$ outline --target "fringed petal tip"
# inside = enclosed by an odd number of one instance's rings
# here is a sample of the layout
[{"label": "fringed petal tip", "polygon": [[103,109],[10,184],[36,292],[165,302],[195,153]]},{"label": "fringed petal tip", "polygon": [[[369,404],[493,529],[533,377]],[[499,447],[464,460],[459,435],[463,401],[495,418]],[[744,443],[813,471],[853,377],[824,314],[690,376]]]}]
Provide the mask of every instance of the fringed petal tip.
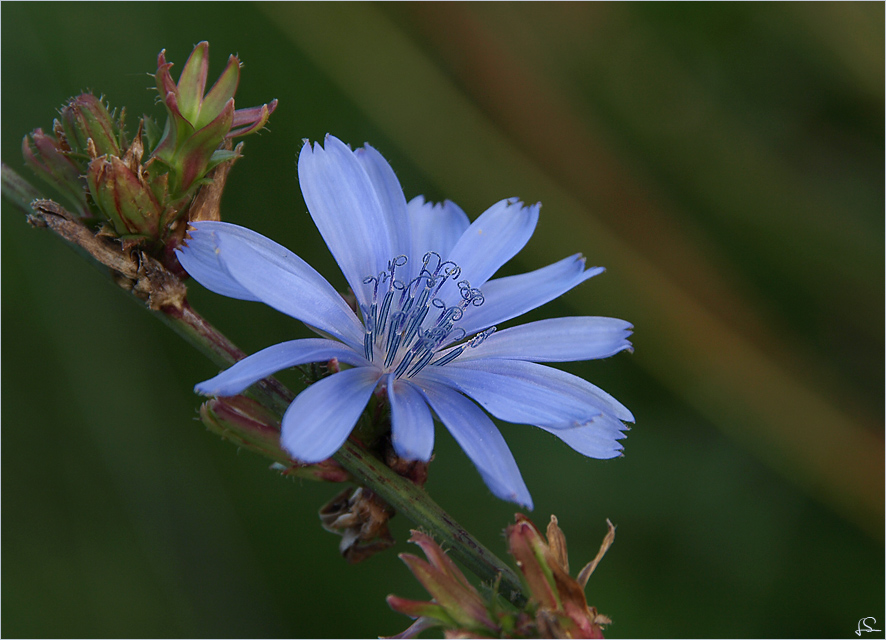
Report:
[{"label": "fringed petal tip", "polygon": [[[212,382],[212,379],[199,383],[194,386],[194,393],[207,397],[219,396],[217,388],[213,385],[207,384]],[[230,395],[236,395],[235,393]]]},{"label": "fringed petal tip", "polygon": [[630,330],[624,330],[624,336],[617,348],[613,351],[612,355],[622,352],[627,352],[632,354],[634,351],[634,345],[628,338],[634,333]]}]

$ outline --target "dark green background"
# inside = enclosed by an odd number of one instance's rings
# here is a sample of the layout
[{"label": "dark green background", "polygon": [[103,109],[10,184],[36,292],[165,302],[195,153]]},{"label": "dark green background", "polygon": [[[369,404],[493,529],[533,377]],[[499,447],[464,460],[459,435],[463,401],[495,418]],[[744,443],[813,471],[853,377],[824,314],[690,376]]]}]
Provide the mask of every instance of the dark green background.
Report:
[{"label": "dark green background", "polygon": [[[614,315],[636,323],[635,353],[569,367],[620,398],[638,417],[621,460],[585,460],[540,430],[512,425],[503,428],[533,495],[539,524],[555,513],[567,535],[575,568],[594,556],[609,517],[619,526],[617,541],[587,587],[589,602],[614,619],[609,637],[848,637],[866,615],[884,629],[883,454],[884,4],[439,4],[4,3],[2,7],[2,160],[21,171],[20,137],[37,126],[48,127],[64,99],[88,88],[131,114],[160,113],[148,76],[162,47],[179,71],[194,43],[210,40],[213,77],[233,51],[244,61],[238,106],[281,100],[269,131],[249,138],[223,200],[224,219],[251,227],[289,246],[341,287],[344,282],[308,217],[295,180],[295,158],[303,140],[331,133],[356,146],[368,140],[390,160],[408,194],[455,200],[474,218],[489,204],[513,195],[545,203],[536,237],[506,272],[533,269],[580,250],[610,271],[533,314],[534,318],[570,314]],[[7,636],[373,636],[398,632],[409,620],[387,609],[384,595],[425,596],[395,554],[407,550],[408,521],[395,517],[396,548],[353,568],[338,557],[337,539],[321,530],[315,512],[339,487],[281,480],[259,459],[209,435],[196,418],[199,401],[190,388],[217,371],[55,237],[27,226],[21,213],[4,201],[2,217],[2,635]],[[516,508],[493,497],[453,441],[441,431],[428,489],[442,506],[497,553]],[[255,304],[224,299],[193,286],[192,303],[247,352],[307,333],[295,321]]]}]

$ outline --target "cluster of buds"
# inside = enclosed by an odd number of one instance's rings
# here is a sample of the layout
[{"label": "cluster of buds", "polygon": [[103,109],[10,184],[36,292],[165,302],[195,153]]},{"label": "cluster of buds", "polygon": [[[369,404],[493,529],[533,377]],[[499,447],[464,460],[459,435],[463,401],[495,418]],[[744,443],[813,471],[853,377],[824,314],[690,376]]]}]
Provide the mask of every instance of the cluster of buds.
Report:
[{"label": "cluster of buds", "polygon": [[[73,210],[85,223],[101,225],[103,234],[114,236],[150,251],[158,251],[166,245],[166,254],[170,256],[174,244],[183,236],[186,226],[179,221],[193,218],[195,195],[219,175],[209,173],[239,157],[239,148],[232,149],[231,139],[262,129],[276,105],[276,100],[260,107],[234,110],[234,96],[239,80],[240,61],[234,56],[230,57],[225,72],[204,96],[208,71],[208,43],[202,42],[196,46],[184,67],[178,83],[172,80],[164,51],[159,54],[156,80],[161,99],[168,113],[165,129],[161,130],[150,118],[142,118],[133,141],[127,142],[123,124],[123,111],[119,118],[92,94],[81,94],[63,106],[50,135],[38,128],[23,139],[23,153],[26,163],[43,179],[59,190]],[[216,184],[214,199],[217,204],[221,192]],[[201,207],[200,212],[204,219],[211,216]],[[151,150],[144,161],[146,147]],[[226,173],[220,174],[222,183]]]},{"label": "cluster of buds", "polygon": [[197,45],[183,68],[177,85],[169,74],[172,64],[166,61],[165,50],[158,55],[158,68],[155,76],[158,91],[168,113],[167,122],[152,157],[166,166],[170,176],[170,188],[173,194],[186,194],[213,168],[224,162],[239,157],[239,151],[219,148],[224,141],[261,130],[276,107],[277,101],[257,107],[235,110],[234,96],[238,87],[241,62],[232,54],[225,69],[209,91],[204,95],[208,74],[208,42],[203,42]]},{"label": "cluster of buds", "polygon": [[478,592],[436,542],[424,533],[413,531],[410,541],[420,545],[426,556],[426,561],[409,554],[401,554],[401,558],[434,599],[427,602],[408,600],[392,595],[387,600],[392,609],[416,619],[415,623],[395,638],[411,638],[427,628],[442,627],[446,638],[603,638],[603,626],[612,623],[610,619],[587,605],[584,590],[590,576],[614,540],[614,526],[607,520],[608,532],[595,559],[584,567],[575,578],[570,577],[565,537],[553,515],[548,526],[546,539],[529,519],[517,513],[516,523],[505,530],[509,551],[516,561],[528,598],[524,606],[516,607],[493,589],[485,596]]},{"label": "cluster of buds", "polygon": [[60,118],[54,121],[52,134],[46,133],[40,128],[25,136],[22,143],[22,151],[26,163],[38,176],[58,190],[67,200],[66,204],[83,219],[92,219],[95,215],[88,202],[86,176],[90,160],[89,150],[96,154],[101,150],[103,154],[122,155],[121,149],[125,144],[122,119],[116,119],[98,98],[90,94],[84,94],[68,101],[60,111]]},{"label": "cluster of buds", "polygon": [[607,519],[608,531],[595,558],[583,567],[575,579],[570,576],[566,540],[555,516],[551,516],[546,540],[532,522],[521,514],[517,514],[516,523],[506,529],[510,553],[514,557],[530,596],[530,606],[535,618],[534,625],[539,637],[554,638],[602,638],[602,626],[612,623],[610,619],[588,606],[585,596],[585,588],[590,577],[614,540],[615,528]]}]

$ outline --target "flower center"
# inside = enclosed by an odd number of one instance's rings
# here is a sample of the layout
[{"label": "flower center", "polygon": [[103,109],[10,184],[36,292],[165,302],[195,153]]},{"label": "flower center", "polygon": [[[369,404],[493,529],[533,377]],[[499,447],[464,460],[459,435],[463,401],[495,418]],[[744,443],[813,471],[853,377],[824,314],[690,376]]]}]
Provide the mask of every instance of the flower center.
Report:
[{"label": "flower center", "polygon": [[[386,372],[392,371],[397,378],[404,376],[411,378],[428,365],[441,366],[453,361],[468,347],[476,347],[495,331],[494,326],[478,333],[435,360],[441,350],[468,337],[464,329],[456,326],[470,306],[482,306],[484,299],[481,290],[471,287],[468,280],[458,280],[462,269],[452,261],[445,261],[435,252],[428,252],[423,257],[422,267],[417,275],[407,282],[398,278],[397,270],[406,266],[408,258],[402,254],[389,261],[386,271],[364,278],[363,283],[372,288],[371,304],[361,306],[365,330],[364,339],[364,352],[367,359],[382,366]],[[456,282],[461,300],[449,307],[440,295],[441,291],[451,290],[451,286],[444,288],[446,282]]]}]

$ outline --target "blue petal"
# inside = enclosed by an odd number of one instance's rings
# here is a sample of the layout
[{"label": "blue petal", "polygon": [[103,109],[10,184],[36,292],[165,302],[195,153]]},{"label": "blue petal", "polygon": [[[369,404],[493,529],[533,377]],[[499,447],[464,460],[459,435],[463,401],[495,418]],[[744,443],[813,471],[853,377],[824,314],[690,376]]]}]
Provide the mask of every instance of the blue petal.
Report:
[{"label": "blue petal", "polygon": [[254,383],[284,369],[302,364],[327,361],[336,358],[341,362],[355,366],[364,366],[369,365],[364,358],[342,343],[330,340],[315,338],[284,342],[266,348],[239,361],[223,372],[211,379],[200,383],[195,387],[195,391],[204,395],[229,396],[238,394]]},{"label": "blue petal", "polygon": [[326,136],[325,146],[305,144],[299,156],[298,171],[302,192],[311,216],[361,305],[371,303],[368,287],[363,284],[364,278],[385,271],[389,260],[395,257],[395,236],[389,216],[383,209],[374,184],[355,155],[344,143],[332,136]]},{"label": "blue petal", "polygon": [[625,425],[608,416],[601,416],[586,424],[572,428],[564,429],[558,429],[541,426],[539,427],[551,433],[575,450],[585,456],[598,459],[608,459],[620,456],[623,448],[617,440],[626,437],[619,428],[624,429]]},{"label": "blue petal", "polygon": [[426,202],[423,196],[418,196],[410,201],[407,208],[412,239],[412,258],[419,266],[424,255],[429,252],[436,252],[445,259],[451,252],[456,243],[470,225],[470,221],[462,209],[447,199],[443,204]]},{"label": "blue petal", "polygon": [[418,386],[436,414],[475,465],[489,488],[499,498],[517,503],[532,509],[532,500],[514,459],[499,431],[485,413],[472,402],[453,389],[424,379]]},{"label": "blue petal", "polygon": [[495,204],[476,219],[458,240],[449,255],[443,257],[458,264],[462,268],[461,277],[467,279],[473,287],[480,287],[503,265],[523,248],[533,233],[538,220],[540,205],[524,206],[518,199],[507,199]]},{"label": "blue petal", "polygon": [[538,307],[558,297],[584,281],[605,271],[601,266],[585,270],[585,260],[579,253],[558,262],[528,273],[491,280],[482,287],[484,302],[481,306],[469,308],[458,326],[464,329],[468,335],[518,316]]},{"label": "blue petal", "polygon": [[237,226],[219,222],[197,222],[198,230],[208,229],[217,247],[216,254],[221,266],[232,280],[258,300],[356,348],[362,348],[364,328],[345,301],[322,276],[300,258],[280,245],[258,234]]},{"label": "blue petal", "polygon": [[363,148],[358,148],[354,153],[373,185],[382,209],[388,220],[388,228],[392,236],[392,254],[389,258],[401,255],[411,256],[411,236],[408,224],[407,205],[402,188],[392,168],[382,155],[367,143]]},{"label": "blue petal", "polygon": [[443,367],[428,366],[412,379],[422,385],[425,378],[457,388],[474,399],[497,418],[510,422],[563,428],[576,424],[581,424],[601,414],[610,415],[621,420],[633,421],[633,417],[627,409],[608,394],[581,378],[547,366],[524,361],[493,358],[461,362],[457,360]]},{"label": "blue petal", "polygon": [[433,451],[434,439],[433,418],[425,400],[419,391],[407,380],[393,380],[392,373],[386,386],[391,408],[392,424],[392,444],[398,456],[407,460],[429,461]]},{"label": "blue petal", "polygon": [[219,261],[218,250],[213,229],[224,229],[231,233],[239,233],[247,237],[256,236],[265,239],[258,234],[247,229],[226,223],[197,222],[190,230],[186,245],[175,251],[180,263],[190,276],[206,288],[216,293],[237,299],[253,301],[259,300],[233,279]]},{"label": "blue petal", "polygon": [[483,358],[506,358],[539,362],[556,362],[577,361],[604,358],[633,347],[627,339],[632,331],[632,324],[619,319],[600,317],[565,317],[538,321],[495,332],[476,347],[467,349],[458,357],[461,362]]},{"label": "blue petal", "polygon": [[346,440],[363,411],[378,382],[381,372],[376,368],[363,367],[340,371],[311,385],[300,394],[285,412],[282,422],[281,445],[296,460],[307,463],[316,463],[331,457]]}]

